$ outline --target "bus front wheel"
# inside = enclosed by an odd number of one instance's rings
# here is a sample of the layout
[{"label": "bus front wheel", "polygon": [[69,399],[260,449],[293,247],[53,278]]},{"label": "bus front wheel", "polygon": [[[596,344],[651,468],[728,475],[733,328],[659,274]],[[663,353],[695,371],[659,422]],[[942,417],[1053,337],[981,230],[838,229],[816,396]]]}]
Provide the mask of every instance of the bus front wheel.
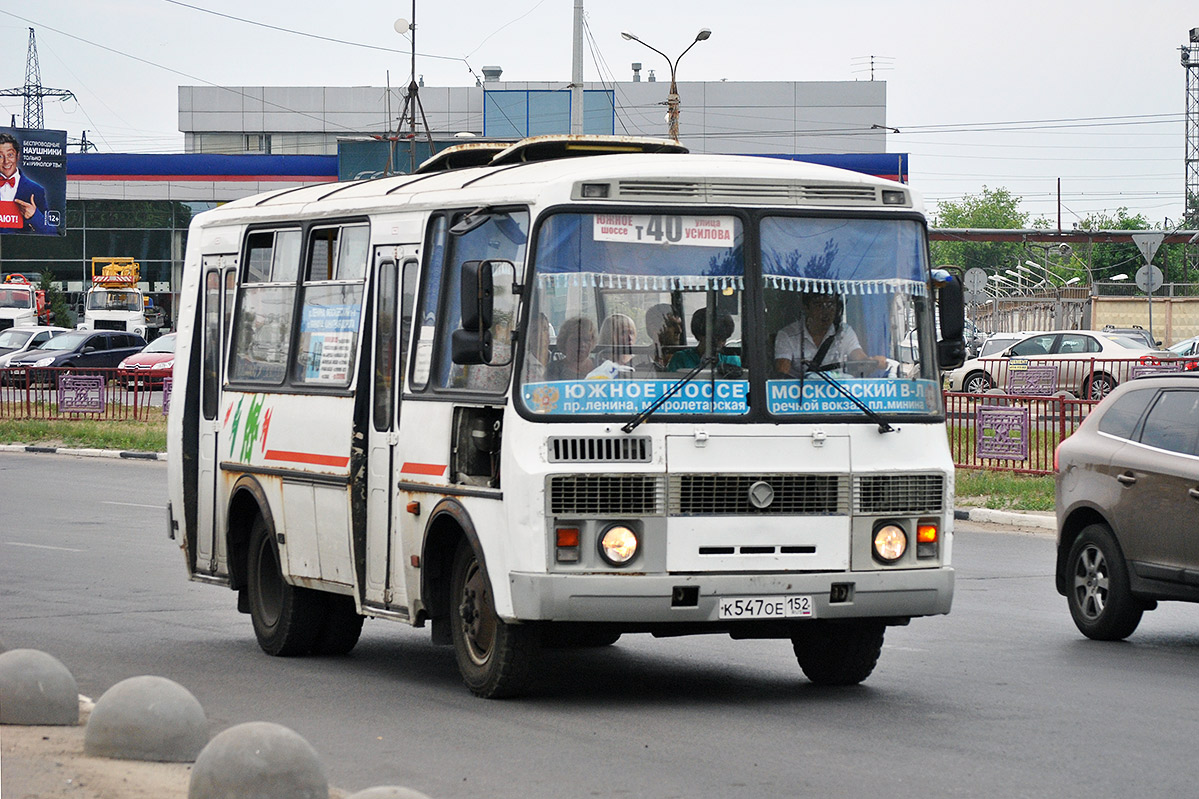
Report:
[{"label": "bus front wheel", "polygon": [[261,516],[257,516],[251,529],[248,559],[248,595],[251,619],[257,640],[264,652],[276,656],[291,656],[308,654],[313,648],[325,620],[326,606],[319,592],[290,585],[283,578],[278,547],[272,530]]},{"label": "bus front wheel", "polygon": [[455,554],[451,584],[451,632],[459,670],[466,685],[475,695],[485,698],[501,698],[516,695],[526,687],[531,666],[538,652],[537,630],[533,626],[506,623],[496,613],[488,576],[471,545],[463,540]]},{"label": "bus front wheel", "polygon": [[855,685],[862,682],[872,673],[881,652],[886,626],[878,621],[832,622],[816,620],[799,625],[791,638],[795,655],[804,674],[812,682],[819,685],[838,686]]}]

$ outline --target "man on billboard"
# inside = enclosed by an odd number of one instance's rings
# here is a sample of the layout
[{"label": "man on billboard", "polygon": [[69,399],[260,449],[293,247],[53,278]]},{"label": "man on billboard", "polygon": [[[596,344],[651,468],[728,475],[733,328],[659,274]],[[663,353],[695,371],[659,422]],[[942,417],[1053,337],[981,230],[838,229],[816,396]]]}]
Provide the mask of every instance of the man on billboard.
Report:
[{"label": "man on billboard", "polygon": [[19,226],[23,231],[44,234],[56,234],[57,224],[47,219],[47,201],[45,188],[20,171],[21,149],[20,143],[11,133],[0,133],[0,203],[12,203],[20,217]]}]

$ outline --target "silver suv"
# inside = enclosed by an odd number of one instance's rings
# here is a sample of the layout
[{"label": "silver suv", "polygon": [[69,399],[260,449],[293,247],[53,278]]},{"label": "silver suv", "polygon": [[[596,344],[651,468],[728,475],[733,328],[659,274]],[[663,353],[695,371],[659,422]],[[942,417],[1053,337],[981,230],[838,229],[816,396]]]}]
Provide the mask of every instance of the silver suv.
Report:
[{"label": "silver suv", "polygon": [[1158,600],[1199,601],[1199,373],[1188,372],[1140,378],[1120,385],[1097,406],[1073,435],[1059,445],[1056,457],[1057,566],[1055,587],[1066,597],[1075,624],[1086,637],[1102,640],[1122,640],[1134,632],[1144,611],[1154,609]]}]

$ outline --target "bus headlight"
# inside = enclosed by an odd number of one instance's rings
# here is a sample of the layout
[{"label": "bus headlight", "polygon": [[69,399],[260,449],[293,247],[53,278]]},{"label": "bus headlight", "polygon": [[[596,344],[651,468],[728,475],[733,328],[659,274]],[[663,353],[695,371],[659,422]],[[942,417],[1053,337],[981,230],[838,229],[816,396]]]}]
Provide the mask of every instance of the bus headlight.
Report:
[{"label": "bus headlight", "polygon": [[894,563],[902,557],[907,547],[907,535],[901,526],[891,523],[887,523],[876,528],[873,538],[873,548],[875,558],[884,563]]},{"label": "bus headlight", "polygon": [[614,566],[621,566],[631,561],[637,553],[639,544],[635,531],[624,525],[613,525],[601,534],[598,544],[600,554],[607,563]]}]

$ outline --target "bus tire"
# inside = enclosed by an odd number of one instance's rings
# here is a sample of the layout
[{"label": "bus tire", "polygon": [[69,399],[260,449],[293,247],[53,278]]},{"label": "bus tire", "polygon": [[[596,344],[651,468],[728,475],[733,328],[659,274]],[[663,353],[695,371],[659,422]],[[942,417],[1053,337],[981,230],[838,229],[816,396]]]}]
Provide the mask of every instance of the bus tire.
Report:
[{"label": "bus tire", "polygon": [[261,515],[256,515],[250,534],[248,560],[248,594],[251,619],[257,640],[263,651],[273,656],[292,656],[308,654],[314,646],[326,615],[326,606],[320,593],[310,589],[290,585],[283,578],[278,548],[273,532]]},{"label": "bus tire", "polygon": [[795,655],[804,674],[812,682],[819,685],[836,686],[856,685],[863,681],[872,673],[881,652],[886,626],[881,622],[870,620],[838,623],[816,620],[803,623],[797,627],[791,638]]},{"label": "bus tire", "polygon": [[313,653],[318,655],[333,656],[345,655],[352,651],[359,639],[364,621],[364,617],[358,613],[353,597],[328,593],[323,598],[325,602],[325,616],[312,649]]},{"label": "bus tire", "polygon": [[526,687],[530,671],[539,649],[537,630],[533,625],[507,624],[496,613],[488,576],[470,543],[462,540],[455,554],[452,571],[450,604],[451,634],[459,670],[465,684],[474,695],[484,698],[502,698],[517,695]]}]

